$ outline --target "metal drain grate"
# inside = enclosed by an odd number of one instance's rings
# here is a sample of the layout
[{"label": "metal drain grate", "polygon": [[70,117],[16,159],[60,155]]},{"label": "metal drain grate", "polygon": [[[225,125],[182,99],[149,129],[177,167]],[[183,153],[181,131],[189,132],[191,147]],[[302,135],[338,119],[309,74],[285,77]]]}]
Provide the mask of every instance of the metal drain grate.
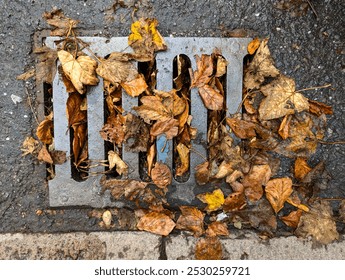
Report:
[{"label": "metal drain grate", "polygon": [[[173,75],[173,61],[176,56],[183,54],[190,58],[192,68],[196,70],[194,55],[209,54],[216,48],[220,49],[223,56],[228,62],[226,82],[226,104],[229,113],[235,113],[242,99],[242,89],[243,59],[247,52],[246,48],[251,39],[247,38],[164,38],[168,47],[167,51],[157,53],[156,59],[157,77],[157,89],[169,91],[172,87]],[[71,173],[71,160],[61,165],[56,165],[54,179],[48,182],[50,206],[54,207],[65,206],[89,206],[98,208],[109,207],[124,207],[124,202],[111,200],[110,192],[101,193],[100,179],[101,175],[92,177],[79,183],[73,179]],[[103,83],[99,82],[98,86],[90,87],[87,94],[88,134],[88,145],[89,159],[104,159],[104,142],[99,133],[104,123]],[[53,89],[54,129],[55,149],[65,151],[70,155],[70,137],[66,131],[68,124],[66,113],[66,103],[68,95],[58,73],[54,80]],[[191,104],[192,126],[197,128],[198,136],[192,143],[193,148],[206,157],[207,117],[207,111],[195,89],[191,89]],[[90,49],[99,56],[103,57],[115,51],[121,51],[127,48],[127,37],[108,38],[92,37],[80,37],[85,42],[90,43]],[[184,200],[190,202],[194,196],[188,198],[188,194],[195,185],[194,168],[203,161],[202,157],[192,152],[190,156],[190,175],[188,181],[181,183],[173,179],[172,186],[174,192],[187,194]],[[159,136],[157,140],[157,161],[165,162],[172,170],[173,164],[173,157],[172,140],[166,141],[165,136]],[[122,159],[129,165],[129,179],[139,179],[139,154],[127,152],[123,149]],[[132,107],[138,105],[138,98],[133,98],[123,93],[122,100],[122,105],[125,110],[130,112]],[[54,42],[60,38],[54,37],[47,37],[45,43],[48,47],[55,48]],[[95,167],[89,171],[102,171],[102,167]]]}]

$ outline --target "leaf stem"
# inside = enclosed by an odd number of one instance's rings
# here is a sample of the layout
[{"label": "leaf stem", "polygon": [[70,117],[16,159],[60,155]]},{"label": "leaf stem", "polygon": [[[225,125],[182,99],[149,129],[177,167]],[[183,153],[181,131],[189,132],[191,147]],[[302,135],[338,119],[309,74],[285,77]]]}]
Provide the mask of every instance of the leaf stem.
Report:
[{"label": "leaf stem", "polygon": [[329,142],[321,140],[317,140],[318,143],[329,145],[340,145],[345,144],[345,141],[339,141]]},{"label": "leaf stem", "polygon": [[300,90],[294,91],[296,92],[300,92],[310,90],[325,88],[327,88],[331,86],[331,84],[326,84],[322,86],[311,87],[309,88],[305,88]]}]

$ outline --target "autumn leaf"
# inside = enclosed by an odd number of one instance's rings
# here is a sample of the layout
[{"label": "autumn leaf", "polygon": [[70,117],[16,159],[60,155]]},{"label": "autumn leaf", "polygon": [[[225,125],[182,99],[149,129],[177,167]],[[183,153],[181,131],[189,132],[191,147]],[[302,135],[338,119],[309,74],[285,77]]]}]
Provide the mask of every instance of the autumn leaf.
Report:
[{"label": "autumn leaf", "polygon": [[215,77],[222,77],[225,73],[226,75],[226,71],[228,63],[226,59],[220,54],[217,54],[216,56],[217,60],[216,65],[216,70]]},{"label": "autumn leaf", "polygon": [[203,238],[200,238],[196,244],[195,254],[195,258],[198,260],[221,260],[223,256],[222,246],[218,237],[207,237]]},{"label": "autumn leaf", "polygon": [[339,234],[336,228],[336,224],[332,216],[332,209],[327,201],[316,201],[311,207],[310,212],[304,212],[301,217],[297,228],[294,234],[305,238],[312,235],[314,241],[321,243],[326,245],[339,238]]},{"label": "autumn leaf", "polygon": [[245,175],[242,181],[242,183],[245,189],[245,195],[249,200],[254,202],[258,200],[262,197],[263,193],[263,186],[265,186],[269,180],[271,176],[271,171],[270,167],[267,163],[266,165],[253,165],[249,173]]},{"label": "autumn leaf", "polygon": [[289,178],[278,178],[274,179],[271,179],[266,185],[265,191],[266,193],[266,197],[271,204],[276,214],[277,213],[278,213],[283,207],[286,200],[288,199],[292,192],[292,180]]},{"label": "autumn leaf", "polygon": [[68,52],[61,49],[58,53],[58,57],[61,63],[64,72],[68,79],[70,79],[77,91],[82,94],[86,92],[85,85],[97,85],[99,81],[96,75],[97,62],[88,56],[84,55],[80,56],[76,59]]},{"label": "autumn leaf", "polygon": [[195,207],[187,206],[180,206],[181,214],[177,221],[176,226],[177,229],[184,230],[192,231],[196,237],[197,237],[201,236],[204,232],[204,225],[203,227],[205,214]]},{"label": "autumn leaf", "polygon": [[266,39],[261,42],[259,47],[257,50],[253,60],[250,64],[244,76],[244,85],[248,90],[253,89],[258,89],[265,80],[265,78],[271,77],[275,77],[279,75],[279,71],[274,65],[273,59],[271,57],[269,49],[267,45],[268,43],[268,39]]},{"label": "autumn leaf", "polygon": [[120,83],[122,87],[129,96],[136,97],[138,96],[146,90],[148,86],[143,75],[142,74],[138,74],[135,78],[129,81],[125,81]]},{"label": "autumn leaf", "polygon": [[41,161],[43,161],[50,164],[53,164],[53,160],[48,150],[44,144],[38,154],[37,159]]},{"label": "autumn leaf", "polygon": [[157,96],[145,96],[140,99],[143,105],[139,106],[133,107],[134,111],[135,109],[141,118],[142,117],[146,123],[149,123],[154,120],[165,121],[170,120],[172,117],[171,113],[168,111],[166,107],[162,104],[162,99]]},{"label": "autumn leaf", "polygon": [[36,154],[39,147],[39,142],[37,140],[30,136],[31,137],[26,137],[22,144],[22,146],[21,151],[23,152],[22,156],[25,156],[29,154]]},{"label": "autumn leaf", "polygon": [[179,143],[176,148],[176,149],[178,153],[178,163],[176,169],[176,176],[182,176],[187,172],[189,168],[190,157],[190,150],[188,147],[181,143]]},{"label": "autumn leaf", "polygon": [[160,134],[165,134],[167,139],[171,139],[176,136],[178,135],[178,124],[179,124],[178,120],[174,119],[175,118],[170,118],[170,119],[163,121],[158,121],[152,125],[150,132],[150,135],[155,136],[162,135]]},{"label": "autumn leaf", "polygon": [[130,113],[129,112],[126,116],[125,131],[125,143],[126,141],[125,147],[126,151],[137,152],[147,152],[150,137],[148,125],[141,119],[138,117]]},{"label": "autumn leaf", "polygon": [[253,55],[258,48],[259,48],[260,44],[260,40],[259,38],[254,38],[249,44],[248,43],[247,50],[250,55]]},{"label": "autumn leaf", "polygon": [[18,80],[25,80],[25,81],[35,76],[36,72],[34,68],[32,69],[31,69],[22,74],[19,75],[15,78]]},{"label": "autumn leaf", "polygon": [[284,139],[287,139],[289,136],[289,132],[291,117],[291,115],[286,115],[283,119],[278,130],[279,135]]},{"label": "autumn leaf", "polygon": [[[87,157],[87,149],[84,148],[87,144],[87,128],[86,124],[80,124],[73,127],[74,130],[72,146],[73,148],[74,161],[77,166],[79,166]],[[85,152],[85,153],[82,152],[86,151]]]},{"label": "autumn leaf", "polygon": [[281,220],[288,226],[293,228],[297,228],[298,224],[299,224],[300,218],[303,212],[302,210],[298,209],[298,210],[289,212],[289,215],[281,217]]},{"label": "autumn leaf", "polygon": [[76,93],[70,93],[66,103],[66,107],[68,122],[69,127],[81,124],[86,122],[87,114],[85,110],[81,110],[83,102],[83,98],[80,94],[75,92]]},{"label": "autumn leaf", "polygon": [[260,88],[260,91],[266,96],[260,104],[259,109],[259,116],[261,120],[269,120],[279,118],[296,112],[300,112],[309,109],[308,99],[301,94],[295,91],[295,84],[294,80],[285,76],[281,75],[270,83]]},{"label": "autumn leaf", "polygon": [[157,51],[166,50],[167,47],[163,38],[156,28],[159,22],[155,19],[145,18],[141,18],[137,21],[131,24],[131,33],[128,38],[128,43],[132,48],[135,52],[141,56],[139,60],[142,61],[150,61],[153,57],[154,52]]},{"label": "autumn leaf", "polygon": [[255,129],[256,125],[254,123],[242,120],[235,118],[226,118],[226,122],[230,127],[236,136],[242,139],[247,139],[251,138],[256,137],[256,133]]},{"label": "autumn leaf", "polygon": [[308,165],[306,159],[299,157],[298,157],[295,162],[294,168],[294,172],[295,178],[299,180],[303,180],[304,177],[312,170]]},{"label": "autumn leaf", "polygon": [[332,107],[325,104],[324,103],[312,100],[308,100],[309,104],[309,111],[314,114],[318,116],[321,116],[322,114],[326,114],[330,115],[333,114],[333,110]]},{"label": "autumn leaf", "polygon": [[170,185],[172,181],[172,176],[170,168],[166,165],[160,162],[157,162],[154,167],[151,171],[151,177],[152,179],[154,184],[158,186],[159,188],[163,188],[163,189]]},{"label": "autumn leaf", "polygon": [[53,162],[53,164],[62,164],[67,161],[66,152],[66,151],[65,151],[54,150],[50,151],[50,154],[52,158]]},{"label": "autumn leaf", "polygon": [[225,200],[224,197],[224,195],[221,189],[217,189],[210,193],[206,193],[197,195],[197,198],[202,201],[202,202],[207,204],[207,206],[205,209],[208,213],[221,209],[222,206]]},{"label": "autumn leaf", "polygon": [[69,18],[64,15],[61,9],[58,9],[54,8],[51,12],[45,12],[42,17],[46,20],[48,24],[54,27],[55,28],[51,31],[50,36],[61,36],[59,37],[67,36],[68,33],[71,29],[76,27],[79,22],[78,20],[74,20]]},{"label": "autumn leaf", "polygon": [[224,105],[223,102],[224,102],[224,98],[217,89],[214,88],[209,85],[205,85],[202,87],[198,88],[199,92],[199,93],[206,108],[210,110],[222,110]]},{"label": "autumn leaf", "polygon": [[168,216],[162,213],[158,212],[151,212],[141,217],[137,225],[137,229],[146,231],[160,235],[167,236],[174,229],[175,225],[174,221]]},{"label": "autumn leaf", "polygon": [[215,221],[210,224],[209,224],[207,229],[206,232],[206,236],[210,237],[221,236],[229,236],[229,232],[226,223],[218,221]]},{"label": "autumn leaf", "polygon": [[209,180],[209,171],[208,166],[209,168],[209,163],[210,162],[206,161],[205,162],[198,165],[195,168],[196,173],[195,174],[195,178],[198,185],[202,185],[206,184]]},{"label": "autumn leaf", "polygon": [[38,62],[36,65],[36,81],[39,82],[45,82],[51,84],[53,83],[53,80],[56,74],[56,61],[58,57],[57,55],[57,51],[46,46],[42,46],[44,47],[34,48],[33,52],[38,56]]},{"label": "autumn leaf", "polygon": [[44,120],[38,125],[36,132],[36,134],[39,140],[43,143],[48,145],[52,144],[53,140],[53,120],[52,122],[53,115],[51,114],[47,116],[46,116]]},{"label": "autumn leaf", "polygon": [[195,57],[197,68],[194,72],[192,78],[191,87],[203,87],[203,86],[208,84],[210,80],[213,73],[213,63],[212,58],[210,55],[202,54],[201,57],[197,55],[195,55]]},{"label": "autumn leaf", "polygon": [[126,118],[120,114],[115,115],[115,112],[108,117],[106,124],[102,127],[102,128],[100,132],[101,137],[106,141],[112,142],[116,144],[117,145],[121,145],[125,138],[125,130]]},{"label": "autumn leaf", "polygon": [[128,166],[120,157],[115,151],[109,151],[108,154],[109,169],[111,170],[112,169],[116,166],[116,172],[120,174],[120,175],[124,175],[126,176],[128,172]]},{"label": "autumn leaf", "polygon": [[247,205],[246,200],[243,192],[236,192],[229,194],[226,198],[223,205],[223,210],[226,212],[233,211],[237,211],[242,209]]},{"label": "autumn leaf", "polygon": [[107,210],[103,212],[102,216],[102,220],[106,228],[109,229],[111,227],[112,219],[112,213],[108,210]]}]

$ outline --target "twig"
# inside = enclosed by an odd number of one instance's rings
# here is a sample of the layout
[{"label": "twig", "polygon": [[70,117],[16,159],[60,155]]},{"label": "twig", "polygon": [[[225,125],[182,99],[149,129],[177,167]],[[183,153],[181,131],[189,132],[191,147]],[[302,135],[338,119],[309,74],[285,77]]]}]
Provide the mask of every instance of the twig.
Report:
[{"label": "twig", "polygon": [[331,84],[326,84],[322,86],[320,86],[312,87],[299,90],[295,91],[297,92],[300,92],[310,90],[325,88],[327,88],[331,86]]},{"label": "twig", "polygon": [[318,15],[315,9],[310,0],[307,0],[307,1],[309,5],[316,17],[317,19],[318,17]]},{"label": "twig", "polygon": [[321,140],[317,140],[318,143],[329,145],[340,145],[345,144],[345,141],[339,141],[329,142]]},{"label": "twig", "polygon": [[37,124],[38,126],[39,124],[39,122],[34,110],[32,104],[31,98],[29,94],[28,90],[25,86],[25,91],[28,98],[28,102],[33,115],[35,120]]}]

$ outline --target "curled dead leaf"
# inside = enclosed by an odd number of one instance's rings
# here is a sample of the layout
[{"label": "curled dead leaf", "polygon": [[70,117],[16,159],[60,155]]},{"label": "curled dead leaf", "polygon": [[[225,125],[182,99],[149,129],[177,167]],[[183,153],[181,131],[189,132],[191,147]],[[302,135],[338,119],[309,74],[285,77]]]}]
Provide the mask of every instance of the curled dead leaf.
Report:
[{"label": "curled dead leaf", "polygon": [[294,168],[294,172],[295,178],[299,180],[303,180],[306,175],[312,170],[307,163],[306,159],[304,158],[298,157],[295,162]]},{"label": "curled dead leaf", "polygon": [[49,114],[51,115],[45,117],[45,118],[38,126],[36,132],[36,134],[39,140],[43,143],[48,145],[52,144],[53,140],[53,127],[52,114]]},{"label": "curled dead leaf", "polygon": [[157,162],[154,167],[151,171],[151,177],[153,181],[153,183],[159,187],[159,188],[163,188],[163,189],[170,185],[172,181],[172,176],[170,168],[167,165],[160,162]]},{"label": "curled dead leaf", "polygon": [[226,118],[226,122],[230,127],[236,136],[242,139],[249,139],[255,137],[256,137],[256,133],[255,128],[256,128],[256,124],[246,121],[234,118]]},{"label": "curled dead leaf", "polygon": [[297,228],[298,224],[299,224],[300,218],[303,212],[302,210],[298,209],[298,210],[289,212],[289,215],[281,217],[281,220],[288,226],[293,228]]},{"label": "curled dead leaf", "polygon": [[54,27],[54,28],[51,32],[50,36],[58,36],[63,37],[61,36],[66,36],[71,29],[76,27],[79,22],[78,20],[74,20],[69,18],[65,16],[61,9],[58,9],[54,8],[53,10],[49,12],[45,12],[42,17],[46,20],[48,24]]},{"label": "curled dead leaf", "polygon": [[258,48],[259,48],[260,44],[260,39],[256,37],[257,38],[255,38],[248,44],[247,49],[248,53],[251,55],[253,55]]},{"label": "curled dead leaf", "polygon": [[247,204],[246,201],[245,196],[243,192],[236,192],[229,194],[226,198],[223,205],[223,210],[226,212],[233,211],[237,211],[243,209],[246,205]]},{"label": "curled dead leaf", "polygon": [[53,164],[53,160],[48,150],[45,145],[43,145],[40,151],[39,151],[37,159],[41,161],[43,161],[50,164]]},{"label": "curled dead leaf", "polygon": [[209,162],[207,161],[203,162],[205,163],[200,164],[195,167],[196,172],[195,175],[196,181],[198,185],[203,185],[207,183],[208,183],[209,179],[209,171],[208,166],[209,168]]},{"label": "curled dead leaf", "polygon": [[116,171],[121,175],[127,176],[128,172],[128,166],[120,157],[115,151],[109,151],[108,154],[109,168],[110,170],[116,166]]},{"label": "curled dead leaf", "polygon": [[179,163],[176,168],[176,176],[183,176],[189,169],[189,165],[190,159],[189,154],[190,156],[190,150],[188,147],[181,143],[179,143],[176,148],[179,156]]}]

